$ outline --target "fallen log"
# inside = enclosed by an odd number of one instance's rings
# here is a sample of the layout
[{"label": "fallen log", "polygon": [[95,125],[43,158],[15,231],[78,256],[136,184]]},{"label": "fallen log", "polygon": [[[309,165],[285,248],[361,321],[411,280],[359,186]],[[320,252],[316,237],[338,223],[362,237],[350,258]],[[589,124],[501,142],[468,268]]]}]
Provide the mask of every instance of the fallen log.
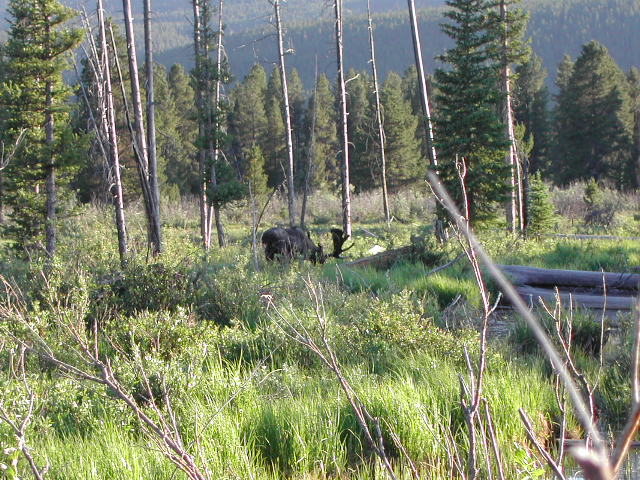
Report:
[{"label": "fallen log", "polygon": [[382,252],[372,256],[362,258],[342,264],[342,266],[351,267],[370,267],[380,269],[387,269],[394,263],[404,258],[408,258],[412,256],[413,248],[412,246],[406,246],[397,249],[389,250]]},{"label": "fallen log", "polygon": [[569,287],[597,289],[603,289],[603,279],[607,290],[628,290],[632,292],[638,292],[640,281],[640,274],[600,272],[572,270],[545,269],[534,267],[510,265],[499,265],[499,268],[511,278],[514,284],[541,287]]},{"label": "fallen log", "polygon": [[[635,297],[631,296],[606,296],[594,294],[578,293],[572,293],[559,287],[559,296],[563,305],[567,308],[571,305],[574,308],[578,306],[591,309],[612,310],[632,310],[637,301]],[[556,293],[554,289],[549,289],[527,286],[517,286],[516,289],[521,296],[531,305],[535,306],[539,303],[539,299],[543,300],[547,303],[554,303],[556,300]]]}]

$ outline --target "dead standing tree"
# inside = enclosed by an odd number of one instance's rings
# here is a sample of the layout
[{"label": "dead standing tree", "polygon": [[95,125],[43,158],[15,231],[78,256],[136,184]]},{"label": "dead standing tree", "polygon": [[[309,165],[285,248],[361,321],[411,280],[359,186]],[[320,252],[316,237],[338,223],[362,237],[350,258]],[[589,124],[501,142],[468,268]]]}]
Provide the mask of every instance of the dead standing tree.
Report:
[{"label": "dead standing tree", "polygon": [[[121,169],[118,148],[118,141],[116,123],[116,116],[111,78],[111,71],[107,41],[103,0],[98,0],[97,12],[98,20],[100,55],[95,57],[97,61],[95,67],[96,82],[105,87],[97,90],[103,93],[102,97],[98,99],[102,122],[102,128],[107,144],[105,150],[108,157],[109,175],[109,181],[110,191],[113,197],[120,259],[122,266],[127,262],[128,248],[123,199],[123,191],[121,177]],[[97,54],[97,49],[93,51]]]},{"label": "dead standing tree", "polygon": [[285,54],[289,52],[284,50],[283,31],[280,8],[280,0],[269,0],[274,8],[276,24],[278,49],[279,64],[281,79],[284,114],[287,150],[287,159],[286,172],[287,182],[288,204],[289,222],[291,227],[296,226],[296,217],[295,196],[293,172],[294,166],[292,131],[290,108],[289,99],[287,77],[285,65]]},{"label": "dead standing tree", "polygon": [[341,147],[342,154],[340,166],[342,190],[342,205],[343,231],[346,238],[351,237],[352,232],[351,211],[349,161],[349,145],[347,123],[348,114],[347,111],[347,97],[344,70],[343,53],[343,25],[342,0],[334,0],[335,24],[336,48],[337,62],[338,84],[340,99],[340,123]]},{"label": "dead standing tree", "polygon": [[505,163],[509,170],[509,177],[508,181],[509,191],[505,205],[508,230],[512,233],[523,230],[523,196],[521,179],[514,128],[514,123],[512,103],[511,77],[509,56],[509,24],[507,10],[507,4],[506,0],[500,0],[501,49],[501,63],[502,113],[506,136],[509,142],[509,149],[505,157]]},{"label": "dead standing tree", "polygon": [[[130,76],[135,123],[128,126],[132,131],[135,158],[141,184],[147,219],[148,238],[154,255],[161,253],[162,247],[160,216],[160,206],[156,199],[150,179],[149,160],[147,140],[145,133],[138,69],[132,13],[130,0],[123,0],[123,7]],[[115,42],[111,42],[116,60],[118,54],[115,50]],[[145,17],[145,22],[150,20]]]},{"label": "dead standing tree", "polygon": [[154,227],[151,238],[155,254],[162,252],[162,241],[160,225],[160,194],[158,174],[156,137],[155,108],[154,73],[151,22],[151,0],[144,0],[144,29],[146,84],[146,111],[147,127],[146,134],[149,170],[149,180],[153,209],[152,207],[153,221],[152,225]]},{"label": "dead standing tree", "polygon": [[372,22],[370,0],[367,0],[368,29],[369,33],[370,59],[373,80],[376,115],[376,119],[378,127],[381,167],[381,180],[383,199],[383,206],[386,224],[389,225],[390,221],[390,213],[388,197],[386,171],[385,136],[383,124],[382,113],[379,90],[379,86],[375,54],[375,47]]},{"label": "dead standing tree", "polygon": [[[95,133],[95,140],[107,166],[104,172],[105,180],[108,189],[113,198],[120,262],[122,267],[126,265],[128,253],[128,245],[123,200],[123,191],[121,177],[116,120],[112,87],[109,49],[106,38],[105,12],[102,0],[98,0],[97,5],[98,35],[98,44],[94,39],[92,26],[87,13],[83,12],[83,21],[87,34],[88,48],[82,47],[89,67],[93,73],[94,84],[92,89],[86,88],[75,65],[80,87],[91,123]],[[90,98],[90,91],[94,98],[94,102]]]},{"label": "dead standing tree", "polygon": [[415,61],[418,77],[418,84],[423,115],[422,119],[428,146],[430,165],[432,169],[437,170],[437,157],[434,142],[433,127],[432,122],[425,74],[419,33],[418,29],[417,18],[414,0],[408,0],[408,6],[412,35],[412,39],[414,51]]},{"label": "dead standing tree", "polygon": [[206,251],[210,248],[214,220],[215,221],[219,247],[224,247],[226,243],[225,234],[218,203],[211,200],[208,185],[214,191],[218,186],[217,166],[221,156],[220,139],[221,134],[220,109],[222,93],[223,61],[223,0],[218,1],[218,26],[216,48],[216,62],[213,66],[209,55],[212,48],[211,11],[207,0],[192,0],[194,20],[194,39],[195,69],[193,73],[195,81],[196,105],[198,113],[198,160],[200,223],[203,246]]},{"label": "dead standing tree", "polygon": [[[207,94],[205,100],[207,107],[207,117],[208,147],[211,160],[209,178],[211,188],[215,190],[218,186],[217,166],[221,153],[220,143],[221,131],[221,122],[220,122],[223,67],[223,0],[218,1],[218,25],[216,51],[216,62],[215,67],[211,68],[209,60],[210,41],[206,34],[202,43],[204,57],[207,65],[206,76]],[[219,247],[223,247],[227,244],[219,204],[215,202],[209,201],[209,207],[207,233],[207,243],[211,245],[212,223],[215,219]],[[208,13],[202,17],[206,21],[209,17]],[[214,81],[213,94],[210,93],[212,89],[211,85]],[[205,23],[205,32],[209,31]]]},{"label": "dead standing tree", "polygon": [[[200,0],[192,0],[194,23],[195,74],[196,78],[195,85],[196,105],[198,113],[198,136],[201,140],[205,134],[205,127],[202,115],[204,108],[204,99],[203,90],[200,79],[200,73],[203,67],[202,46],[202,16]],[[207,250],[210,248],[209,221],[209,215],[206,188],[206,179],[205,175],[206,163],[206,149],[201,145],[199,145],[198,152],[198,178],[199,194],[200,224],[201,236],[204,249]]]}]

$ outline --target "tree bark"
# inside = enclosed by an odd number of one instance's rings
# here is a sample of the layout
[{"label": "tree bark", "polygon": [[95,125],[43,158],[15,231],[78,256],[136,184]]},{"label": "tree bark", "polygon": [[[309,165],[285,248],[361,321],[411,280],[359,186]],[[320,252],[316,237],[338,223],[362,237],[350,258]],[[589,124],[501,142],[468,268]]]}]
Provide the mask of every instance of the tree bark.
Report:
[{"label": "tree bark", "polygon": [[408,0],[408,5],[412,34],[415,61],[418,77],[418,82],[420,93],[421,106],[423,111],[423,125],[427,139],[429,156],[431,167],[437,171],[437,157],[434,142],[433,128],[431,116],[423,61],[414,0]]},{"label": "tree bark", "polygon": [[343,231],[347,238],[352,236],[351,210],[349,164],[349,154],[348,150],[349,146],[347,124],[347,107],[346,88],[344,75],[343,52],[343,30],[342,7],[342,0],[334,0],[334,7],[336,20],[335,25],[337,56],[338,85],[340,93],[341,136],[342,144],[341,176],[342,186],[342,203]]},{"label": "tree bark", "polygon": [[147,103],[146,108],[147,112],[147,146],[149,169],[149,179],[151,194],[151,211],[153,218],[151,236],[151,241],[153,248],[153,254],[159,254],[162,250],[162,239],[160,215],[160,193],[158,175],[156,138],[155,112],[154,74],[152,41],[151,20],[151,0],[144,0],[144,20],[145,54],[146,78],[147,86],[146,90],[147,96]]},{"label": "tree bark", "polygon": [[[127,51],[133,100],[135,124],[131,126],[129,113],[127,117],[133,140],[135,157],[143,195],[147,220],[148,239],[154,256],[162,251],[161,245],[159,215],[159,205],[155,204],[152,190],[149,179],[149,166],[146,136],[144,127],[138,68],[130,0],[123,0],[123,8],[125,23],[125,30],[127,41]],[[119,65],[115,42],[112,31],[112,45],[118,69]],[[126,100],[126,95],[122,85],[123,95]],[[153,213],[157,209],[158,214]],[[119,71],[121,80],[122,76]]]},{"label": "tree bark", "polygon": [[[218,37],[216,59],[216,73],[213,110],[209,109],[208,114],[209,145],[210,153],[212,159],[210,179],[213,188],[217,188],[217,164],[220,154],[219,138],[220,134],[220,123],[219,118],[220,112],[221,90],[222,55],[223,21],[223,0],[219,0],[218,9]],[[220,210],[220,206],[214,203],[211,206],[208,216],[209,224],[207,230],[208,237],[207,244],[211,243],[210,237],[212,232],[212,228],[211,221],[215,220],[219,247],[226,247],[226,240]],[[204,56],[208,59],[208,42],[205,42],[204,49]],[[212,102],[207,101],[207,106]]]},{"label": "tree bark", "polygon": [[109,165],[113,175],[113,184],[110,189],[114,200],[116,227],[117,228],[119,255],[121,264],[124,267],[127,261],[128,249],[125,217],[124,212],[123,195],[117,137],[116,121],[108,51],[104,13],[103,0],[98,0],[98,9],[99,37],[102,59],[97,59],[102,65],[105,84],[105,90],[104,94],[106,102],[106,137],[109,143],[108,147]]},{"label": "tree bark", "polygon": [[[54,133],[53,92],[53,83],[49,81],[45,85],[46,93],[45,130],[45,141],[49,156],[47,164],[46,181],[46,223],[45,227],[46,239],[46,251],[49,257],[54,257],[56,249],[56,224],[57,220],[56,216],[57,202],[56,173],[54,150],[54,144],[55,142]],[[50,33],[50,27],[48,24],[46,32],[48,37]]]},{"label": "tree bark", "polygon": [[[199,0],[192,0],[194,20],[194,34],[195,68],[196,73],[195,90],[196,100],[198,115],[198,138],[203,139],[205,135],[205,130],[204,119],[202,115],[204,111],[204,98],[201,81],[202,69],[202,16],[201,14]],[[206,188],[206,149],[201,145],[199,145],[198,154],[198,163],[200,224],[201,236],[204,249],[208,251],[210,247],[210,226]]]},{"label": "tree bark", "polygon": [[286,172],[287,178],[288,200],[289,222],[291,227],[296,226],[296,218],[295,197],[293,173],[294,165],[292,131],[287,79],[284,56],[285,56],[283,41],[283,35],[280,11],[280,0],[273,0],[273,4],[275,12],[278,43],[279,66],[280,68],[284,110],[287,150],[287,168]]},{"label": "tree bark", "polygon": [[603,287],[603,280],[608,291],[617,290],[628,290],[632,292],[638,292],[640,280],[640,274],[571,270],[547,269],[535,267],[512,265],[499,265],[500,270],[510,275],[516,285],[525,285],[551,288],[557,286],[596,289]]},{"label": "tree bark", "polygon": [[127,50],[129,66],[131,87],[132,91],[136,136],[134,140],[137,142],[140,153],[141,152],[145,176],[148,178],[149,169],[147,148],[143,118],[142,102],[141,97],[137,58],[135,46],[135,39],[133,27],[133,21],[131,5],[131,0],[123,0],[123,7],[127,45]]},{"label": "tree bark", "polygon": [[512,101],[510,71],[510,67],[508,61],[508,39],[507,8],[505,0],[500,0],[500,17],[502,25],[502,32],[503,36],[502,43],[502,69],[501,74],[502,78],[503,100],[503,121],[505,125],[505,133],[509,142],[509,150],[505,157],[505,162],[509,169],[509,190],[508,197],[505,203],[507,226],[510,232],[515,234],[520,229],[519,226],[518,204],[517,199],[520,188],[519,183],[516,178],[517,160],[517,156],[512,108]]},{"label": "tree bark", "polygon": [[386,222],[388,226],[390,222],[390,215],[387,186],[386,171],[385,138],[385,134],[383,124],[380,98],[379,91],[379,86],[375,54],[375,47],[372,22],[371,13],[370,0],[367,0],[368,28],[369,32],[370,58],[374,88],[375,104],[380,146],[381,172],[381,179],[383,199],[383,209]]}]

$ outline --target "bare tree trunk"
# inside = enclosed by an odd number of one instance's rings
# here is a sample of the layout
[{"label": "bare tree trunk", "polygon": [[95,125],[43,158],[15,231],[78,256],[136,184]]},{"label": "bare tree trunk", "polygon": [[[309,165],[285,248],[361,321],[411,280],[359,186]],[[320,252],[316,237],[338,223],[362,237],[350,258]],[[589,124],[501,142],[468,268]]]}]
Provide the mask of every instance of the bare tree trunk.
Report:
[{"label": "bare tree trunk", "polygon": [[343,52],[343,29],[342,6],[342,0],[334,0],[334,5],[336,21],[335,25],[337,54],[338,85],[340,92],[341,137],[342,143],[342,152],[341,171],[342,193],[343,233],[348,239],[352,233],[351,214],[350,185],[349,166],[349,155],[348,150],[349,146],[347,124],[347,117],[346,88],[344,75]]},{"label": "bare tree trunk", "polygon": [[[149,178],[149,165],[146,136],[144,126],[137,60],[131,10],[131,0],[123,0],[123,7],[125,22],[125,29],[127,41],[127,47],[135,122],[133,129],[134,150],[144,199],[147,219],[148,238],[154,255],[160,254],[162,249],[161,240],[161,234],[159,218],[159,207],[154,200],[154,195]],[[113,47],[115,52],[115,43],[112,38]],[[116,60],[118,54],[114,53]]]},{"label": "bare tree trunk", "polygon": [[420,91],[420,97],[423,114],[423,124],[427,140],[429,157],[431,168],[437,170],[437,157],[435,148],[432,121],[431,116],[424,68],[419,33],[418,29],[416,12],[414,0],[408,0],[408,6],[412,33],[415,61],[418,77],[418,83]]},{"label": "bare tree trunk", "polygon": [[121,84],[121,91],[125,105],[125,110],[127,118],[127,124],[133,139],[133,148],[142,191],[146,214],[148,239],[154,255],[160,252],[160,239],[153,232],[159,232],[160,226],[156,221],[156,217],[153,212],[154,208],[153,195],[149,181],[148,158],[146,139],[144,128],[140,91],[134,33],[133,31],[130,0],[123,0],[123,8],[125,20],[125,29],[127,40],[127,54],[129,63],[130,77],[134,107],[135,122],[132,122],[127,100],[127,95],[124,88],[123,77],[119,62],[117,50],[112,28],[110,26],[111,42]]},{"label": "bare tree trunk", "polygon": [[151,22],[151,0],[144,0],[144,22],[146,79],[147,85],[146,91],[147,95],[147,147],[149,167],[149,180],[152,197],[151,208],[151,212],[153,217],[151,238],[154,254],[159,254],[162,250],[162,241],[160,215],[160,195],[158,175],[156,138],[155,111],[154,74],[152,41]]},{"label": "bare tree trunk", "polygon": [[516,177],[517,155],[513,122],[510,68],[508,63],[507,12],[507,8],[505,0],[500,0],[500,17],[502,24],[502,31],[503,35],[502,44],[502,51],[503,63],[501,75],[502,77],[503,101],[503,121],[505,125],[506,133],[509,143],[509,150],[505,158],[505,162],[509,169],[509,190],[508,197],[505,203],[507,225],[509,232],[514,233],[519,230],[517,199],[519,187]]},{"label": "bare tree trunk", "polygon": [[148,155],[144,127],[142,105],[137,58],[135,46],[135,39],[133,27],[133,20],[131,6],[131,0],[123,0],[123,8],[125,24],[125,30],[127,42],[127,49],[134,111],[136,136],[134,140],[138,143],[138,147],[142,157],[145,175],[148,179],[149,168],[148,161]]},{"label": "bare tree trunk", "polygon": [[[209,107],[208,114],[209,148],[212,159],[210,180],[213,188],[217,188],[217,163],[220,156],[219,136],[220,134],[220,123],[219,116],[220,112],[221,90],[222,55],[223,49],[222,43],[223,33],[223,0],[219,0],[218,11],[218,37],[216,61],[216,73],[213,111]],[[211,221],[215,219],[216,228],[218,239],[218,243],[220,247],[226,246],[226,240],[224,230],[224,226],[222,222],[220,208],[219,204],[212,204],[208,214],[208,219],[209,223],[207,231],[209,237],[207,241],[210,246],[211,240],[212,226]],[[208,42],[205,42],[204,49],[204,56],[208,59]],[[209,105],[210,101],[205,102]]]},{"label": "bare tree trunk", "polygon": [[309,148],[306,165],[304,184],[303,200],[302,202],[300,226],[304,229],[305,227],[305,219],[311,178],[313,166],[313,162],[315,153],[315,132],[317,116],[317,96],[318,74],[317,56],[316,55],[314,85],[314,92],[313,96],[314,100],[313,106]]},{"label": "bare tree trunk", "polygon": [[[204,111],[204,99],[201,82],[202,68],[202,16],[201,14],[199,0],[192,0],[194,19],[194,39],[195,61],[196,78],[195,89],[198,117],[198,139],[204,138],[205,132],[204,120],[202,114]],[[210,247],[210,226],[206,188],[205,168],[206,160],[206,150],[203,146],[199,146],[198,155],[198,173],[200,220],[200,227],[203,246],[206,252]]]},{"label": "bare tree trunk", "polygon": [[113,175],[113,185],[110,189],[114,200],[116,223],[120,261],[122,266],[126,264],[128,252],[126,225],[124,213],[123,196],[117,137],[116,121],[111,78],[104,14],[103,0],[98,0],[98,10],[99,36],[101,48],[102,60],[97,59],[102,65],[104,80],[106,88],[104,94],[106,102],[106,123],[105,128],[109,144],[108,154],[109,156],[109,165]]},{"label": "bare tree trunk", "polygon": [[295,197],[293,173],[294,165],[291,119],[289,101],[287,78],[284,58],[285,54],[283,42],[283,35],[280,11],[280,0],[273,0],[272,3],[274,7],[275,11],[278,44],[279,64],[280,68],[285,120],[287,151],[288,157],[286,174],[287,178],[288,199],[289,221],[291,227],[296,226],[296,218]]},{"label": "bare tree trunk", "polygon": [[381,179],[383,199],[383,206],[386,224],[389,225],[390,221],[390,215],[387,186],[386,171],[385,138],[385,134],[383,124],[380,98],[379,91],[379,86],[375,55],[375,47],[371,14],[370,0],[367,0],[368,28],[369,32],[370,54],[370,58],[374,88],[376,112],[376,117],[378,128],[380,143],[381,173]]},{"label": "bare tree trunk", "polygon": [[46,248],[47,254],[51,257],[55,256],[56,246],[56,217],[57,199],[56,176],[55,160],[53,155],[54,139],[53,93],[53,84],[47,81],[46,90],[46,117],[45,121],[46,139],[46,145],[50,150],[47,168],[46,187]]}]

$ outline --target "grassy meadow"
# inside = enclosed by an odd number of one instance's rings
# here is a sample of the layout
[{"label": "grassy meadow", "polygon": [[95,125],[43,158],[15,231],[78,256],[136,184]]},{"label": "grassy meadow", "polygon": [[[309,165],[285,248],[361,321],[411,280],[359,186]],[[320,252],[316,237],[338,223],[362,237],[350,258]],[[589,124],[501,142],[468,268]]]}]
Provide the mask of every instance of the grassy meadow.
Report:
[{"label": "grassy meadow", "polygon": [[[126,269],[120,268],[112,208],[104,205],[79,206],[61,228],[59,254],[53,263],[34,256],[28,261],[5,243],[0,245],[0,401],[4,414],[20,423],[32,406],[33,415],[23,438],[36,463],[49,466],[47,480],[136,480],[189,478],[165,457],[163,447],[141,424],[140,417],[108,386],[65,373],[36,354],[17,347],[21,339],[39,339],[62,360],[84,367],[78,339],[90,340],[139,408],[153,419],[173,418],[167,428],[179,432],[185,448],[211,479],[375,479],[385,475],[336,376],[314,352],[296,340],[296,327],[315,339],[326,338],[341,366],[341,373],[378,424],[384,447],[398,478],[413,478],[408,455],[423,479],[463,478],[470,439],[460,398],[461,380],[469,381],[465,354],[475,363],[479,349],[480,296],[467,259],[432,275],[428,272],[462,253],[455,238],[442,246],[432,239],[433,200],[425,190],[404,191],[392,196],[393,221],[388,227],[382,220],[379,192],[354,197],[354,245],[345,261],[369,255],[374,247],[396,248],[414,243],[417,254],[385,270],[350,268],[333,259],[321,266],[295,261],[285,265],[267,263],[259,250],[257,266],[252,252],[250,212],[244,203],[224,211],[229,245],[204,253],[200,247],[197,204],[189,199],[166,201],[162,211],[165,252],[158,258],[149,257],[141,205],[129,205],[127,216],[132,257]],[[492,417],[506,478],[550,478],[549,470],[527,436],[517,410],[526,409],[540,441],[554,452],[563,417],[554,388],[556,377],[520,319],[509,314],[513,333],[490,339],[483,396]],[[506,236],[502,224],[484,226],[479,237],[496,262],[555,268],[640,272],[640,242],[632,240],[577,240],[542,236],[526,239]],[[600,326],[593,314],[572,311],[575,364],[597,388],[598,427],[607,434],[621,429],[630,402],[630,314],[610,321],[617,341],[607,343],[602,359],[581,338],[599,336]],[[582,184],[551,192],[558,213],[552,233],[590,233],[640,237],[639,197],[605,191],[605,201],[613,211],[602,224],[586,221]],[[310,198],[308,225],[312,238],[330,249],[329,228],[339,225],[340,200],[323,192]],[[29,464],[16,448],[22,446],[6,422],[0,422],[0,479],[30,478]],[[285,222],[286,202],[276,197],[267,209],[259,230]],[[572,414],[567,415],[566,438],[581,438],[584,432]],[[494,469],[490,445],[480,445],[480,468]]]}]

